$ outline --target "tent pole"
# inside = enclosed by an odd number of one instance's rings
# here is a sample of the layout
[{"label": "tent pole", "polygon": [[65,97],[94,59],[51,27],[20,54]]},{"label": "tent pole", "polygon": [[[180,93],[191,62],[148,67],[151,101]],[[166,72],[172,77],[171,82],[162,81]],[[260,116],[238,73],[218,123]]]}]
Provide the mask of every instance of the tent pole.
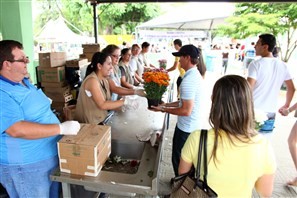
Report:
[{"label": "tent pole", "polygon": [[92,2],[91,4],[93,7],[93,16],[94,30],[95,43],[98,43],[97,27],[97,12],[96,8],[97,4],[96,1]]}]

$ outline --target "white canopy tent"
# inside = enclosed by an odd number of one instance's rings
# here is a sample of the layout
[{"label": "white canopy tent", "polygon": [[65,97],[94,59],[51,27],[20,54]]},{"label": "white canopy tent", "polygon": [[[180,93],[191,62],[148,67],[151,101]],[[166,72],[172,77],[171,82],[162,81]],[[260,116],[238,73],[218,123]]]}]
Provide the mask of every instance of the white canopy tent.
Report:
[{"label": "white canopy tent", "polygon": [[37,42],[40,43],[70,43],[83,43],[86,38],[73,32],[73,31],[69,29],[65,23],[63,18],[59,17],[57,20],[51,20],[47,22],[40,33],[36,38]]},{"label": "white canopy tent", "polygon": [[[90,43],[94,43],[95,41],[93,37],[85,36],[82,35],[83,34],[81,31],[81,35],[80,35],[75,33],[71,30],[69,28],[66,24],[65,22],[69,23],[71,25],[70,23],[66,21],[63,17],[60,17],[56,20],[51,20],[47,22],[47,23],[37,37],[35,38],[38,43],[66,43],[77,44]],[[107,42],[101,37],[99,37],[99,42],[100,44],[104,44]]]},{"label": "white canopy tent", "polygon": [[136,27],[138,30],[143,29],[165,29],[186,30],[211,30],[216,28],[219,24],[223,24],[225,21],[225,19],[233,14],[235,8],[234,3],[189,3],[184,6],[176,8],[176,9],[158,17],[144,23]]},{"label": "white canopy tent", "polygon": [[[84,36],[82,32],[76,28],[81,34],[74,33],[66,24],[66,23],[74,27],[74,26],[62,17],[57,18],[59,19],[53,20],[49,20],[35,39],[37,42],[35,57],[37,59],[37,55],[40,51],[47,52],[49,51],[54,52],[64,51],[67,52],[67,59],[76,58],[82,53],[82,49],[81,44],[91,43],[95,43],[95,37]],[[99,37],[99,44],[103,46],[107,43],[102,37]]]}]

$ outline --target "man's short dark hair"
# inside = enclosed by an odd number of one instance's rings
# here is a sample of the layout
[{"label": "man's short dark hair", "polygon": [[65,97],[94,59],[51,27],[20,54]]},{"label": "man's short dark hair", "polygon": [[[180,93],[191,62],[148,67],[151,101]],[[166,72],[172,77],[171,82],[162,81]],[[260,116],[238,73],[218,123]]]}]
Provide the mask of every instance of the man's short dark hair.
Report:
[{"label": "man's short dark hair", "polygon": [[143,42],[141,46],[142,49],[145,48],[149,47],[150,45],[151,44],[147,42]]},{"label": "man's short dark hair", "polygon": [[178,45],[180,48],[182,45],[182,41],[180,39],[176,39],[173,41],[174,45]]},{"label": "man's short dark hair", "polygon": [[3,63],[6,60],[13,60],[14,58],[13,54],[12,53],[13,49],[17,48],[22,49],[23,49],[23,45],[19,42],[14,40],[3,40],[1,41],[0,42],[0,70],[2,69]]},{"label": "man's short dark hair", "polygon": [[267,44],[268,46],[268,50],[269,52],[273,52],[274,47],[275,49],[276,43],[276,39],[274,35],[270,34],[263,34],[258,37],[261,39],[261,43],[262,45]]}]

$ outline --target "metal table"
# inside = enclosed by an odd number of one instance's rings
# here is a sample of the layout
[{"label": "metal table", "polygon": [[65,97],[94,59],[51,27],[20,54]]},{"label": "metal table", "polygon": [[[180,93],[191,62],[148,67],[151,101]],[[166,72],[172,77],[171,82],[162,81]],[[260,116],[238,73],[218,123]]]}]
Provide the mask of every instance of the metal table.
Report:
[{"label": "metal table", "polygon": [[[111,155],[115,155],[120,156],[124,159],[134,159],[141,160],[137,171],[135,174],[131,174],[116,172],[112,172],[101,170],[98,176],[96,177],[73,175],[67,173],[63,173],[57,170],[51,175],[50,180],[62,182],[63,197],[71,197],[70,185],[74,184],[82,186],[87,190],[98,192],[103,192],[117,195],[128,196],[135,196],[136,194],[152,196],[156,196],[158,193],[158,188],[159,178],[158,178],[163,145],[162,137],[168,126],[169,120],[169,114],[165,114],[160,112],[154,112],[147,109],[147,99],[142,97],[138,98],[141,104],[139,109],[135,111],[116,112],[106,124],[111,126],[112,141],[111,146]],[[140,142],[136,137],[137,134],[148,133],[153,130],[158,130],[162,131],[158,145],[153,147],[149,142]],[[166,100],[170,101],[172,86],[167,95]]]}]

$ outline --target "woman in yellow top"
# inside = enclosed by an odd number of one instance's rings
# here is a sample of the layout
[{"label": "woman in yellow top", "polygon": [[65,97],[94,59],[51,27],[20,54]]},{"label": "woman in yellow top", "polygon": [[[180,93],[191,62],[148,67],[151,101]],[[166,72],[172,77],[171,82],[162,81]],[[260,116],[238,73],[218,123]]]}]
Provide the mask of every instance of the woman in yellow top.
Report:
[{"label": "woman in yellow top", "polygon": [[[273,189],[274,174],[276,170],[276,164],[273,151],[269,141],[255,130],[253,103],[251,90],[246,80],[240,76],[234,75],[227,75],[218,80],[215,84],[212,94],[212,103],[210,115],[210,124],[214,128],[208,131],[207,154],[208,152],[208,173],[207,178],[209,186],[218,194],[218,197],[237,198],[251,197],[253,188],[259,193],[261,197],[267,197],[271,196]],[[197,162],[198,148],[200,136],[200,131],[194,131],[188,138],[182,150],[181,158],[179,166],[179,175],[187,172],[191,169],[192,163],[196,168]]]}]

